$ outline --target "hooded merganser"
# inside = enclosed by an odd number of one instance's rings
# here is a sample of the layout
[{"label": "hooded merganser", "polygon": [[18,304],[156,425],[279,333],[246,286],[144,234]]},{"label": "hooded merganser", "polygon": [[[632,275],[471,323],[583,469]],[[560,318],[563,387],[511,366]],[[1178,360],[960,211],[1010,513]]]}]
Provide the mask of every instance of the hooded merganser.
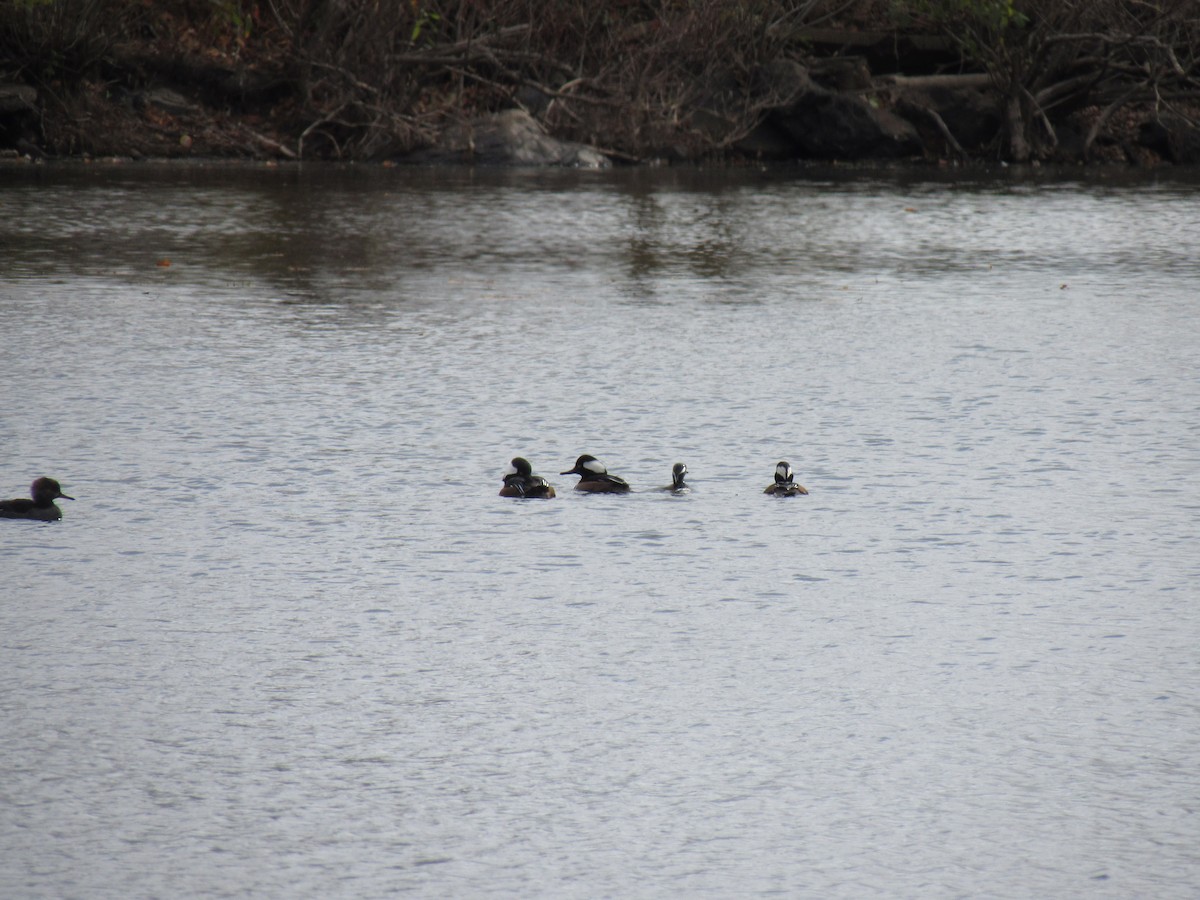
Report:
[{"label": "hooded merganser", "polygon": [[774,477],[775,481],[765,489],[763,493],[778,496],[793,496],[802,494],[807,495],[809,491],[802,485],[794,482],[794,476],[793,471],[789,463],[781,460],[776,467]]},{"label": "hooded merganser", "polygon": [[0,518],[52,521],[62,519],[61,511],[53,501],[58,498],[74,500],[74,498],[62,493],[59,482],[49,477],[39,477],[31,485],[31,499],[19,498],[10,500],[0,501]]},{"label": "hooded merganser", "polygon": [[684,463],[680,462],[673,465],[672,470],[672,484],[661,488],[661,490],[679,493],[690,491],[690,486],[685,483],[685,477],[688,473],[687,467]]},{"label": "hooded merganser", "polygon": [[593,456],[587,454],[579,456],[573,468],[559,474],[575,474],[580,476],[580,481],[575,485],[575,490],[589,492],[626,493],[630,491],[630,486],[624,479],[608,473],[605,466]]},{"label": "hooded merganser", "polygon": [[533,474],[531,464],[521,456],[512,459],[510,465],[505,471],[500,496],[504,497],[550,499],[556,496],[555,490],[543,477]]}]

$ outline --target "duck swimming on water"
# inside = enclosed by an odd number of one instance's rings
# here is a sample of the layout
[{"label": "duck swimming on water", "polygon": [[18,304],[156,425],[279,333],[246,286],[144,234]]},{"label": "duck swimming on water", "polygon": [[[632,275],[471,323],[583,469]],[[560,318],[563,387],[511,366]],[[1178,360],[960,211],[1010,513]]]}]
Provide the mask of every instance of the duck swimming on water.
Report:
[{"label": "duck swimming on water", "polygon": [[685,477],[688,473],[687,465],[681,462],[676,462],[672,468],[672,484],[664,487],[660,490],[678,493],[684,493],[690,491],[690,486],[685,483]]},{"label": "duck swimming on water", "polygon": [[59,482],[52,478],[43,476],[36,479],[31,486],[31,499],[22,498],[0,501],[0,518],[45,521],[54,521],[62,518],[61,510],[55,505],[54,500],[59,498],[73,500],[74,498],[62,493]]},{"label": "duck swimming on water", "polygon": [[764,491],[765,494],[784,497],[802,495],[806,495],[810,492],[802,485],[794,482],[794,473],[788,461],[780,461],[775,468],[774,483],[770,484]]},{"label": "duck swimming on water", "polygon": [[500,496],[527,499],[550,499],[556,496],[555,489],[543,477],[533,474],[530,462],[520,456],[512,459],[510,466],[505,470]]},{"label": "duck swimming on water", "polygon": [[560,474],[575,474],[580,476],[580,480],[575,487],[576,491],[606,493],[624,493],[630,491],[630,486],[625,480],[617,476],[609,474],[605,466],[593,456],[585,454],[578,457],[574,467]]}]

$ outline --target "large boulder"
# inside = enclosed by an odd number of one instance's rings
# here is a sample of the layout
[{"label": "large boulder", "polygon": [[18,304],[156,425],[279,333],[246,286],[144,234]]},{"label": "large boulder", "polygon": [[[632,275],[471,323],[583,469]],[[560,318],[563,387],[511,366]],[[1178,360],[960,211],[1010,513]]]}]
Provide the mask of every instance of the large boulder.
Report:
[{"label": "large boulder", "polygon": [[558,140],[552,137],[523,109],[509,109],[448,128],[441,136],[435,146],[409,155],[402,161],[431,164],[457,164],[527,166],[558,166],[584,168],[604,168],[611,164],[606,156],[588,145]]},{"label": "large boulder", "polygon": [[[869,81],[869,74],[861,60],[850,60],[838,67],[827,66],[814,73],[792,61],[778,61],[757,71],[755,90],[759,97],[780,98],[764,112],[758,125],[736,144],[739,152],[770,159],[865,160],[890,159],[921,155],[923,148],[916,129],[910,122],[888,110],[874,106],[859,94],[864,80]],[[831,89],[818,82],[814,75],[829,83],[848,86],[848,90]]]},{"label": "large boulder", "polygon": [[41,156],[41,151],[36,147],[37,91],[32,87],[20,84],[0,83],[0,148],[10,153],[14,150],[22,155]]},{"label": "large boulder", "polygon": [[857,94],[837,92],[813,84],[789,104],[772,111],[766,119],[774,128],[790,137],[794,144],[797,156],[814,159],[847,160],[890,159],[921,155],[922,147],[917,131],[911,123],[888,110],[876,108]]},{"label": "large boulder", "polygon": [[1144,146],[1154,150],[1165,158],[1178,165],[1193,165],[1200,164],[1200,129],[1193,122],[1181,115],[1167,114],[1145,122],[1140,127],[1138,142]]},{"label": "large boulder", "polygon": [[8,83],[0,83],[0,115],[8,115],[27,112],[32,113],[36,111],[37,92],[34,88],[27,85]]},{"label": "large boulder", "polygon": [[960,84],[948,77],[941,84],[937,78],[924,79],[912,79],[909,84],[900,83],[895,89],[897,94],[894,108],[912,121],[922,124],[936,123],[939,131],[943,124],[948,134],[940,135],[945,140],[952,137],[963,150],[978,150],[993,141],[1003,126],[1001,106],[994,92],[988,90],[985,82],[973,84],[965,77]]}]

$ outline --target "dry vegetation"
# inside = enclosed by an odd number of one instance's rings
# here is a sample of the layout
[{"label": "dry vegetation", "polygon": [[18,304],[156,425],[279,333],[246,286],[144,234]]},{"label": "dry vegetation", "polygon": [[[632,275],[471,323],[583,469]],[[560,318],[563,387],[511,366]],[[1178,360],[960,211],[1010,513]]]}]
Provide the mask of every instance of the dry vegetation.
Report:
[{"label": "dry vegetation", "polygon": [[[719,155],[757,122],[763,110],[783,99],[766,73],[778,59],[810,60],[814,28],[948,35],[957,51],[943,68],[947,73],[984,72],[1003,100],[1004,128],[991,152],[1016,161],[1049,156],[1058,148],[1057,120],[1083,122],[1087,156],[1104,130],[1118,127],[1133,107],[1193,121],[1200,98],[1200,2],[1188,0],[609,0],[0,0],[0,80],[36,86],[41,109],[35,141],[53,153],[120,152],[120,143],[148,156],[192,152],[370,159],[390,157],[427,144],[450,122],[516,104],[526,106],[557,136],[587,142],[626,157]],[[190,103],[148,105],[145,91],[161,85],[187,86]]]},{"label": "dry vegetation", "polygon": [[1088,124],[1081,155],[1086,159],[1103,127],[1122,109],[1148,105],[1157,115],[1194,115],[1200,95],[1200,3],[1192,0],[948,0],[919,0],[908,5],[913,19],[936,27],[955,41],[963,56],[985,69],[1005,103],[1005,156],[1019,162],[1054,152],[1059,140],[1052,119],[1057,109],[1089,109],[1082,119]]}]

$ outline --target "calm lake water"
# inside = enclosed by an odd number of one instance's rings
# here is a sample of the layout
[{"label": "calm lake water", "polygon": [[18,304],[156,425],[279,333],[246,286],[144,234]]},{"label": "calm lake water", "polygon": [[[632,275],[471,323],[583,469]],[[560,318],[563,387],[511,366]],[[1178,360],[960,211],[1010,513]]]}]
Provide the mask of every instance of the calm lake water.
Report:
[{"label": "calm lake water", "polygon": [[[98,165],[0,169],[1,494],[14,497],[45,473],[72,495],[60,523],[0,522],[0,896],[16,898],[421,897],[1196,897],[1200,868],[1200,181],[1174,176],[962,176],[672,170],[599,173]],[[582,496],[561,472],[587,451],[634,484],[632,496]],[[550,503],[499,499],[502,470],[520,453],[560,491]],[[786,501],[762,496],[778,459],[790,460],[811,495]],[[692,493],[662,494],[677,459],[691,468]]]}]

